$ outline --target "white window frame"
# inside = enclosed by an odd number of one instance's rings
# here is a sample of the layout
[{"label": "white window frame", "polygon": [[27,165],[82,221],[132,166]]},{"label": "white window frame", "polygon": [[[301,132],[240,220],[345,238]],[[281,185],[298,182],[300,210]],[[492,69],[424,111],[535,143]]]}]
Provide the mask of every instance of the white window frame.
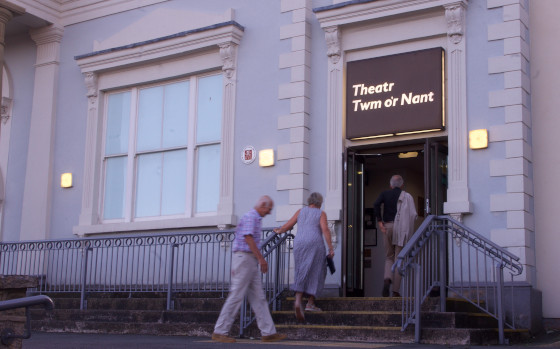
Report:
[{"label": "white window frame", "polygon": [[[105,159],[115,157],[115,155],[105,155],[107,137],[108,107],[109,93],[106,94],[103,102],[104,118],[103,128],[104,132],[101,156],[102,168],[101,178],[103,186],[100,191],[100,205],[99,210],[102,223],[142,221],[162,219],[191,217],[195,216],[215,216],[217,211],[197,212],[198,185],[198,176],[197,178],[199,149],[204,146],[217,145],[221,146],[221,138],[215,141],[199,142],[196,133],[197,129],[198,89],[200,79],[213,76],[222,75],[221,71],[191,76],[187,78],[177,79],[111,91],[110,94],[116,94],[130,91],[130,106],[128,136],[129,142],[126,155],[127,159],[125,189],[125,204],[123,212],[124,218],[107,218],[103,217],[105,201],[106,169]],[[138,151],[135,146],[138,140],[138,96],[142,89],[167,85],[189,81],[188,142],[184,146],[146,151]],[[185,203],[185,210],[182,214],[139,217],[135,216],[138,167],[139,156],[151,153],[163,153],[169,151],[183,149],[187,151],[187,165]]]},{"label": "white window frame", "polygon": [[[78,225],[73,228],[74,233],[81,236],[104,233],[164,230],[197,227],[225,227],[236,224],[237,219],[233,213],[233,195],[234,127],[236,86],[237,48],[243,33],[243,28],[233,21],[176,36],[149,41],[111,50],[96,52],[75,58],[85,78],[88,99],[86,144],[84,165],[82,207]],[[101,199],[103,184],[102,165],[101,161],[104,150],[104,107],[106,91],[110,91],[136,85],[145,85],[159,81],[178,79],[191,75],[197,75],[222,69],[223,74],[222,129],[221,139],[219,200],[217,212],[194,215],[176,216],[153,219],[142,219],[134,221],[102,222]]]}]

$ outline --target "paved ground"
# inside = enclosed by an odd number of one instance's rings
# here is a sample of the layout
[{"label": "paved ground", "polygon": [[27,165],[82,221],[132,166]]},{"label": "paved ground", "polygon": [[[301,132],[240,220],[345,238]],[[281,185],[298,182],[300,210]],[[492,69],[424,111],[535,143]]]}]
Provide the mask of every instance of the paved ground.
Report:
[{"label": "paved ground", "polygon": [[[388,348],[393,349],[426,349],[430,348],[445,349],[461,349],[472,348],[487,349],[492,347],[484,346],[440,346],[420,344],[393,344],[371,343],[338,342],[300,341],[288,340],[275,343],[264,343],[259,340],[241,339],[234,343],[228,344],[212,342],[209,338],[199,337],[125,335],[93,334],[45,333],[34,332],[31,338],[23,341],[23,349],[149,349],[177,349],[181,348],[196,349],[217,349],[221,348],[242,349],[293,349],[316,348],[345,348],[368,349]],[[522,345],[508,346],[507,349],[552,348],[560,348],[560,332],[550,332],[549,334],[534,339],[533,343]],[[493,346],[493,348],[500,348],[503,346]]]}]

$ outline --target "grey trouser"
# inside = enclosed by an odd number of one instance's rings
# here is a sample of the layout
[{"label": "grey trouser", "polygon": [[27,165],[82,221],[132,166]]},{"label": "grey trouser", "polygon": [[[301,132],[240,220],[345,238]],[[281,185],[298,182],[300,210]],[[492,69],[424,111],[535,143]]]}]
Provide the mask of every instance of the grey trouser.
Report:
[{"label": "grey trouser", "polygon": [[231,278],[231,289],[214,328],[214,333],[228,335],[233,322],[237,316],[242,302],[246,294],[251,306],[256,316],[257,324],[262,336],[267,336],[277,333],[272,319],[270,313],[263,289],[261,275],[256,257],[252,253],[240,252],[234,252],[232,257]]}]

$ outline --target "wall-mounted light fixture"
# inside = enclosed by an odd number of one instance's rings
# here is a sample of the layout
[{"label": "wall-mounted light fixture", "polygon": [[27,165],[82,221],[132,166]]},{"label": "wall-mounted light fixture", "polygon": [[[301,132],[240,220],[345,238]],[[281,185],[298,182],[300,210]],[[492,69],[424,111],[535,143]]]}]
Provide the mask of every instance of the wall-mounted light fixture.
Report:
[{"label": "wall-mounted light fixture", "polygon": [[273,166],[274,164],[274,150],[272,149],[266,149],[259,151],[259,166],[264,167]]},{"label": "wall-mounted light fixture", "polygon": [[72,173],[63,173],[61,176],[61,187],[64,188],[69,188],[73,186],[72,179]]},{"label": "wall-mounted light fixture", "polygon": [[469,132],[469,147],[472,149],[480,149],[487,148],[488,146],[488,131],[485,129],[480,129],[476,130],[473,130]]}]

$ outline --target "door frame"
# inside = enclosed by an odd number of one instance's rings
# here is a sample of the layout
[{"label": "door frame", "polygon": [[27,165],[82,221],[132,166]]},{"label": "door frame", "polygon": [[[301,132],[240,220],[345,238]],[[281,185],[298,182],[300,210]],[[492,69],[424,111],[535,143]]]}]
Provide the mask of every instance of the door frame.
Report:
[{"label": "door frame", "polygon": [[[437,164],[433,163],[440,161],[442,154],[447,154],[447,137],[439,137],[437,138],[427,138],[404,142],[386,143],[345,148],[343,160],[343,207],[342,252],[341,288],[343,297],[349,297],[348,290],[352,289],[352,295],[360,294],[359,290],[353,290],[353,279],[349,281],[347,273],[349,253],[349,225],[355,225],[354,223],[359,217],[349,217],[349,189],[350,171],[349,156],[355,157],[361,155],[388,154],[411,151],[420,151],[424,152],[424,192],[425,194],[423,207],[417,207],[417,211],[421,209],[428,214],[426,210],[429,204],[431,212],[439,205],[443,206],[443,202],[447,198],[438,198],[432,201],[431,194],[440,190],[429,190],[433,187],[430,178],[435,170]],[[362,245],[360,256],[360,264],[362,287],[361,293],[363,294],[363,275],[364,271],[363,254],[363,223],[362,226],[350,227],[353,229],[361,229]],[[362,205],[364,200],[364,187],[362,184],[360,192]],[[349,288],[348,282],[352,282]],[[364,216],[362,211],[360,217]]]}]

